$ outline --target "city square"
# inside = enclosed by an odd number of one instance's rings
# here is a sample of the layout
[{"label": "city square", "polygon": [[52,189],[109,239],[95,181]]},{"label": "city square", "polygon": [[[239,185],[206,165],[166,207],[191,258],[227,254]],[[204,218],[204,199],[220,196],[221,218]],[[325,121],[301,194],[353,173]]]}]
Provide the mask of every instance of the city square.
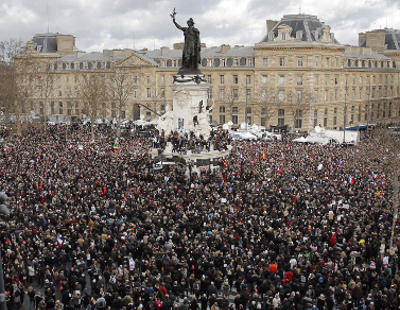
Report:
[{"label": "city square", "polygon": [[85,52],[77,49],[74,35],[48,32],[34,35],[27,42],[1,41],[0,96],[1,109],[0,146],[0,255],[0,309],[295,309],[400,309],[399,237],[400,227],[398,219],[400,172],[400,31],[392,28],[364,29],[358,33],[357,45],[342,44],[329,25],[316,16],[307,14],[285,14],[278,20],[266,19],[266,29],[258,42],[248,46],[224,44],[208,47],[203,38],[204,22],[173,7],[165,12],[170,32],[177,32],[181,42],[152,49],[116,48]]}]

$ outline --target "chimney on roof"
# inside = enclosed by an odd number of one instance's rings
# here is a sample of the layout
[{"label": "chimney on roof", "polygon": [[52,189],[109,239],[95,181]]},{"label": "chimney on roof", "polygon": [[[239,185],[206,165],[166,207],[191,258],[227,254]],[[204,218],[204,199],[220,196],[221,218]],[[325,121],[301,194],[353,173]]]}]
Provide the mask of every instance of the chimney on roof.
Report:
[{"label": "chimney on roof", "polygon": [[230,48],[230,45],[228,44],[222,44],[220,47],[219,51],[217,52],[225,54]]},{"label": "chimney on roof", "polygon": [[361,46],[362,42],[366,40],[366,34],[362,32],[360,34],[359,32],[358,45]]},{"label": "chimney on roof", "polygon": [[161,56],[166,56],[169,52],[170,48],[169,50],[169,47],[162,47],[161,46],[160,51]]},{"label": "chimney on roof", "polygon": [[267,32],[268,34],[278,22],[279,21],[270,20],[266,20],[266,24]]},{"label": "chimney on roof", "polygon": [[173,49],[177,50],[179,49],[183,49],[184,47],[184,43],[182,42],[178,43],[174,43],[173,45]]},{"label": "chimney on roof", "polygon": [[386,34],[385,30],[379,29],[378,30],[374,30],[372,31],[366,32],[366,47],[370,47],[373,50],[377,52],[383,52],[385,47],[385,34]]},{"label": "chimney on roof", "polygon": [[75,37],[72,35],[66,35],[57,33],[56,37],[57,43],[57,53],[61,54],[62,55],[71,54],[73,51],[75,47]]}]

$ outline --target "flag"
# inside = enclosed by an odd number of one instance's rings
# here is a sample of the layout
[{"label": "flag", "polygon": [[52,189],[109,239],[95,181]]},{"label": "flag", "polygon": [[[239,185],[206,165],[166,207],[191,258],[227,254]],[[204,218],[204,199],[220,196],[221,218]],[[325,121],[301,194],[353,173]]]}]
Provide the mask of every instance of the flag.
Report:
[{"label": "flag", "polygon": [[343,167],[343,161],[341,159],[339,162],[339,167]]},{"label": "flag", "polygon": [[228,160],[224,161],[223,165],[226,166],[227,166],[229,162],[227,161]]},{"label": "flag", "polygon": [[129,260],[129,270],[132,271],[135,269],[136,265],[136,264],[132,257],[129,257],[128,262]]},{"label": "flag", "polygon": [[62,238],[59,236],[57,236],[57,241],[60,247],[61,245],[62,247],[63,242]]},{"label": "flag", "polygon": [[354,180],[350,175],[348,179],[349,184],[354,184]]},{"label": "flag", "polygon": [[257,150],[256,154],[256,158],[259,158],[259,152]]},{"label": "flag", "polygon": [[277,167],[276,169],[279,175],[281,175],[282,171],[281,167]]},{"label": "flag", "polygon": [[116,151],[117,151],[121,148],[117,145],[115,143],[113,146],[113,150]]},{"label": "flag", "polygon": [[381,182],[381,186],[384,187],[385,187],[385,181],[383,179]]},{"label": "flag", "polygon": [[361,152],[358,148],[356,149],[355,150],[356,153],[360,153]]},{"label": "flag", "polygon": [[378,177],[373,171],[372,174],[372,179],[376,179]]},{"label": "flag", "polygon": [[266,159],[266,155],[265,151],[263,151],[262,158],[262,160],[265,160]]}]

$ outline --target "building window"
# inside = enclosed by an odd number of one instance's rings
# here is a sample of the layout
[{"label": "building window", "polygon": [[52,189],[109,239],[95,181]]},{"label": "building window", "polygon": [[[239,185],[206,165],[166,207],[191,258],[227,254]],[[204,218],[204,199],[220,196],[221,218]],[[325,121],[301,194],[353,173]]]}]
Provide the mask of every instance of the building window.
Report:
[{"label": "building window", "polygon": [[285,84],[285,76],[284,75],[280,75],[279,78],[279,82],[280,86],[284,86]]},{"label": "building window", "polygon": [[303,84],[303,77],[304,76],[300,75],[298,76],[297,77],[297,86],[302,86]]},{"label": "building window", "polygon": [[150,77],[148,74],[146,77],[146,83],[149,84],[150,84]]},{"label": "building window", "polygon": [[282,89],[280,92],[279,90],[278,98],[280,102],[283,102],[285,98],[285,93]]},{"label": "building window", "polygon": [[316,56],[315,59],[315,66],[318,67],[319,65],[319,56]]},{"label": "building window", "polygon": [[162,113],[163,115],[166,111],[166,105],[164,104],[162,104],[160,108],[161,115]]},{"label": "building window", "polygon": [[336,126],[337,124],[337,108],[334,108],[333,115],[333,125]]},{"label": "building window", "polygon": [[297,63],[298,67],[302,67],[303,65],[303,58],[301,57],[299,58],[298,59]]},{"label": "building window", "polygon": [[133,89],[133,97],[136,98],[138,97],[138,89],[134,88],[136,89]]},{"label": "building window", "polygon": [[282,32],[281,36],[282,38],[282,40],[286,40],[286,32]]},{"label": "building window", "polygon": [[224,89],[220,89],[219,93],[220,97],[219,95],[220,99],[220,100],[224,100],[225,96],[225,90]]},{"label": "building window", "polygon": [[44,106],[43,102],[40,102],[39,106],[40,114],[41,115],[43,116],[44,114]]},{"label": "building window", "polygon": [[263,85],[267,85],[267,75],[263,75],[262,78],[262,83]]},{"label": "building window", "polygon": [[233,89],[233,100],[238,100],[238,89]]},{"label": "building window", "polygon": [[212,79],[211,75],[208,75],[207,78],[208,83],[211,84],[212,83]]},{"label": "building window", "polygon": [[72,115],[72,105],[69,101],[67,104],[67,115],[70,116]]},{"label": "building window", "polygon": [[138,77],[139,76],[135,75],[133,77],[133,83],[136,84],[138,83]]},{"label": "building window", "polygon": [[63,103],[61,102],[59,102],[59,114],[63,114]]},{"label": "building window", "polygon": [[151,113],[152,112],[148,111],[146,113],[145,119],[146,121],[150,121],[151,119]]},{"label": "building window", "polygon": [[251,90],[250,89],[246,89],[246,100],[250,100],[251,98]]},{"label": "building window", "polygon": [[267,110],[264,106],[261,110],[261,118],[260,122],[261,126],[265,127],[266,125],[267,114]]},{"label": "building window", "polygon": [[233,75],[233,82],[234,84],[238,84],[238,75]]},{"label": "building window", "polygon": [[92,68],[92,63],[90,62],[88,62],[88,69],[91,70]]},{"label": "building window", "polygon": [[246,83],[247,85],[251,84],[251,75],[246,75]]},{"label": "building window", "polygon": [[302,110],[296,110],[295,119],[295,128],[302,128]]},{"label": "building window", "polygon": [[297,103],[301,103],[302,101],[302,91],[300,90],[296,92],[297,96]]},{"label": "building window", "polygon": [[234,124],[238,124],[238,107],[232,107],[232,123]]},{"label": "building window", "polygon": [[285,58],[284,57],[280,57],[280,65],[281,67],[285,65]]},{"label": "building window", "polygon": [[224,75],[220,75],[220,84],[224,84]]},{"label": "building window", "polygon": [[313,123],[314,129],[318,124],[318,111],[316,108],[314,111],[314,116]]},{"label": "building window", "polygon": [[324,127],[327,127],[328,121],[328,110],[329,109],[325,108],[324,113]]},{"label": "building window", "polygon": [[225,122],[225,108],[224,106],[220,106],[219,111],[220,115],[219,113],[219,122],[222,124],[226,123]]},{"label": "building window", "polygon": [[62,92],[63,91],[59,90],[59,97],[62,97]]},{"label": "building window", "polygon": [[101,69],[102,65],[101,62],[97,62],[97,69]]},{"label": "building window", "polygon": [[353,124],[354,122],[354,115],[355,107],[353,106],[351,106],[351,116],[350,123]]},{"label": "building window", "polygon": [[163,84],[165,83],[165,75],[161,75],[160,78],[160,83]]},{"label": "building window", "polygon": [[146,89],[147,94],[147,98],[151,98],[151,89],[149,88]]},{"label": "building window", "polygon": [[263,89],[261,93],[261,98],[264,103],[267,99],[267,93],[266,89]]},{"label": "building window", "polygon": [[246,112],[246,122],[247,124],[251,124],[251,115],[252,111],[250,107],[247,107]]},{"label": "building window", "polygon": [[75,102],[74,111],[74,115],[79,115],[79,106],[78,102]]},{"label": "building window", "polygon": [[160,96],[161,94],[161,98],[165,98],[165,88],[161,88],[161,93]]},{"label": "building window", "polygon": [[284,116],[285,112],[284,109],[279,109],[278,112],[278,126],[282,127],[283,125],[284,127],[285,120]]},{"label": "building window", "polygon": [[389,102],[388,117],[391,118],[392,116],[392,102]]},{"label": "building window", "polygon": [[263,60],[263,66],[268,66],[268,57],[264,57]]}]

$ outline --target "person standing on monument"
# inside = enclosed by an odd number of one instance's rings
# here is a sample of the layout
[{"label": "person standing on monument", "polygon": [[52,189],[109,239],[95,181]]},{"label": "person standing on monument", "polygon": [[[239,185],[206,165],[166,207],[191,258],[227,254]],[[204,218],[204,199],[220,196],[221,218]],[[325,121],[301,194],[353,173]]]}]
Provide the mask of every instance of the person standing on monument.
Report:
[{"label": "person standing on monument", "polygon": [[200,54],[201,48],[200,37],[200,33],[198,29],[194,27],[194,22],[191,17],[187,22],[188,27],[181,27],[175,20],[175,16],[176,14],[175,9],[171,15],[173,22],[177,28],[183,31],[185,39],[182,57],[182,66],[177,74],[199,74],[198,65],[200,62]]}]

